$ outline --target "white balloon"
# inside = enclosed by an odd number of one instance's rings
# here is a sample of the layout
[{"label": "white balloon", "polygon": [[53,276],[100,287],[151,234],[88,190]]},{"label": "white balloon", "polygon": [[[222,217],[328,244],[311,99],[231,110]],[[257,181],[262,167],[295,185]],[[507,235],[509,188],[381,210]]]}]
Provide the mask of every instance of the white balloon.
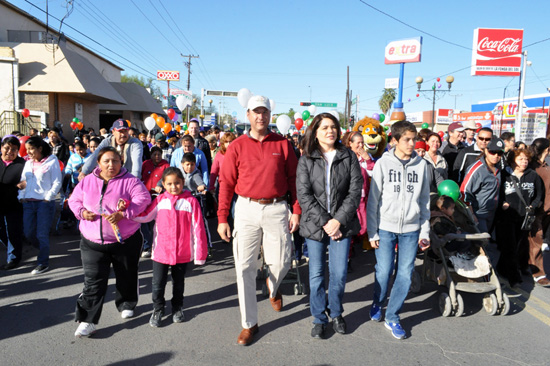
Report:
[{"label": "white balloon", "polygon": [[270,99],[269,100],[271,112],[273,112],[276,106],[276,104],[274,100]]},{"label": "white balloon", "polygon": [[298,113],[298,112],[294,114],[294,120],[296,120],[300,118],[302,118],[302,117],[301,113]]},{"label": "white balloon", "polygon": [[154,118],[149,116],[144,121],[145,127],[150,131],[155,128],[156,124],[156,122]]},{"label": "white balloon", "polygon": [[317,110],[317,107],[315,105],[311,105],[308,107],[308,111],[309,111],[311,116],[314,116]]},{"label": "white balloon", "polygon": [[176,104],[179,110],[182,111],[187,107],[189,100],[186,98],[182,95],[181,95],[176,98]]},{"label": "white balloon", "polygon": [[247,88],[243,88],[239,90],[238,95],[238,100],[240,104],[243,108],[247,108],[247,105],[249,100],[252,96],[253,94]]},{"label": "white balloon", "polygon": [[291,120],[289,116],[285,114],[283,114],[277,117],[276,124],[278,129],[283,135],[287,134],[290,128],[291,124]]},{"label": "white balloon", "polygon": [[331,113],[338,121],[340,117],[339,118],[339,114],[338,111],[334,110],[333,110],[328,113]]}]

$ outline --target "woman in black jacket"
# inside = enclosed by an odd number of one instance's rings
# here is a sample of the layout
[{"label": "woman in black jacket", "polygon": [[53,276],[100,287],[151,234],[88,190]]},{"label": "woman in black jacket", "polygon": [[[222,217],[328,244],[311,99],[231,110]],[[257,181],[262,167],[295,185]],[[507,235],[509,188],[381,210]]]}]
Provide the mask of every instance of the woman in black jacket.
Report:
[{"label": "woman in black jacket", "polygon": [[[528,256],[527,231],[521,230],[522,224],[528,210],[534,214],[534,210],[538,208],[542,201],[544,191],[542,181],[536,172],[528,167],[532,155],[527,149],[510,150],[507,162],[508,166],[502,173],[502,179],[499,209],[499,220],[497,220],[496,232],[498,246],[501,253],[497,267],[499,274],[508,280],[511,287],[522,282],[520,268],[527,268]],[[524,200],[520,198],[519,193]]]},{"label": "woman in black jacket", "polygon": [[0,238],[7,246],[7,263],[3,268],[7,270],[15,268],[21,260],[23,231],[23,209],[22,205],[18,200],[18,189],[17,185],[20,181],[22,172],[25,164],[25,160],[18,156],[20,146],[20,142],[15,136],[9,135],[3,138],[1,144],[0,183],[0,218],[1,222],[0,231]]},{"label": "woman in black jacket", "polygon": [[[314,318],[311,336],[322,340],[329,315],[332,319],[334,331],[343,334],[347,331],[343,316],[342,298],[344,293],[347,273],[347,261],[351,238],[359,232],[360,228],[357,211],[361,196],[363,181],[361,169],[355,154],[340,143],[340,125],[331,113],[321,113],[315,117],[305,133],[304,154],[299,160],[296,184],[298,199],[302,209],[300,233],[305,239],[308,247],[309,256],[310,310]],[[325,266],[327,245],[329,252],[329,270],[328,307],[327,304],[325,286]]]}]

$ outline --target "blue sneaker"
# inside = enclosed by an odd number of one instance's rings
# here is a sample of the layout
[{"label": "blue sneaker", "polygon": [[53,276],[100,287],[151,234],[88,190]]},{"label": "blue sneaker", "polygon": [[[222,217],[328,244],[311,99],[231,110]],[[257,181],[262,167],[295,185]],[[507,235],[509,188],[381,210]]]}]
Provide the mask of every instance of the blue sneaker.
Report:
[{"label": "blue sneaker", "polygon": [[382,312],[381,307],[376,305],[373,302],[370,312],[370,316],[371,320],[379,322],[382,320]]},{"label": "blue sneaker", "polygon": [[397,339],[404,339],[406,334],[402,327],[401,327],[400,323],[390,322],[389,324],[386,320],[385,325],[385,327],[390,330],[391,330],[393,337]]}]

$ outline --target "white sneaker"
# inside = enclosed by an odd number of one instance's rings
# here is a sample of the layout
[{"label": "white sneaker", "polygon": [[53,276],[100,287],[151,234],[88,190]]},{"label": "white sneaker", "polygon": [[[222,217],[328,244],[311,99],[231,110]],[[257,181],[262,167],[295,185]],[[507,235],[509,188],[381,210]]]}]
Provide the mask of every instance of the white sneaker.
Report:
[{"label": "white sneaker", "polygon": [[550,249],[549,245],[547,243],[543,243],[541,247],[541,250],[544,251],[549,251]]},{"label": "white sneaker", "polygon": [[94,323],[81,322],[78,327],[75,333],[75,337],[87,337],[91,335],[96,332],[96,327]]},{"label": "white sneaker", "polygon": [[134,311],[132,310],[123,310],[121,313],[121,317],[124,319],[132,318],[134,315]]}]

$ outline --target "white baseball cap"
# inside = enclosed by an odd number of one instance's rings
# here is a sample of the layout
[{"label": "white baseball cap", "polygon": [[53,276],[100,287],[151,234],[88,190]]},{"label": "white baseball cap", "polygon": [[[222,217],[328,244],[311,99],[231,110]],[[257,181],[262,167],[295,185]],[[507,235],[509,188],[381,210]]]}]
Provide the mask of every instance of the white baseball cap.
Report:
[{"label": "white baseball cap", "polygon": [[249,110],[253,110],[259,107],[264,107],[268,110],[271,111],[270,101],[267,97],[258,95],[253,95],[249,100],[247,104],[247,109]]},{"label": "white baseball cap", "polygon": [[474,131],[478,129],[476,126],[476,122],[473,120],[468,120],[464,125],[464,129],[469,129],[474,130]]}]

